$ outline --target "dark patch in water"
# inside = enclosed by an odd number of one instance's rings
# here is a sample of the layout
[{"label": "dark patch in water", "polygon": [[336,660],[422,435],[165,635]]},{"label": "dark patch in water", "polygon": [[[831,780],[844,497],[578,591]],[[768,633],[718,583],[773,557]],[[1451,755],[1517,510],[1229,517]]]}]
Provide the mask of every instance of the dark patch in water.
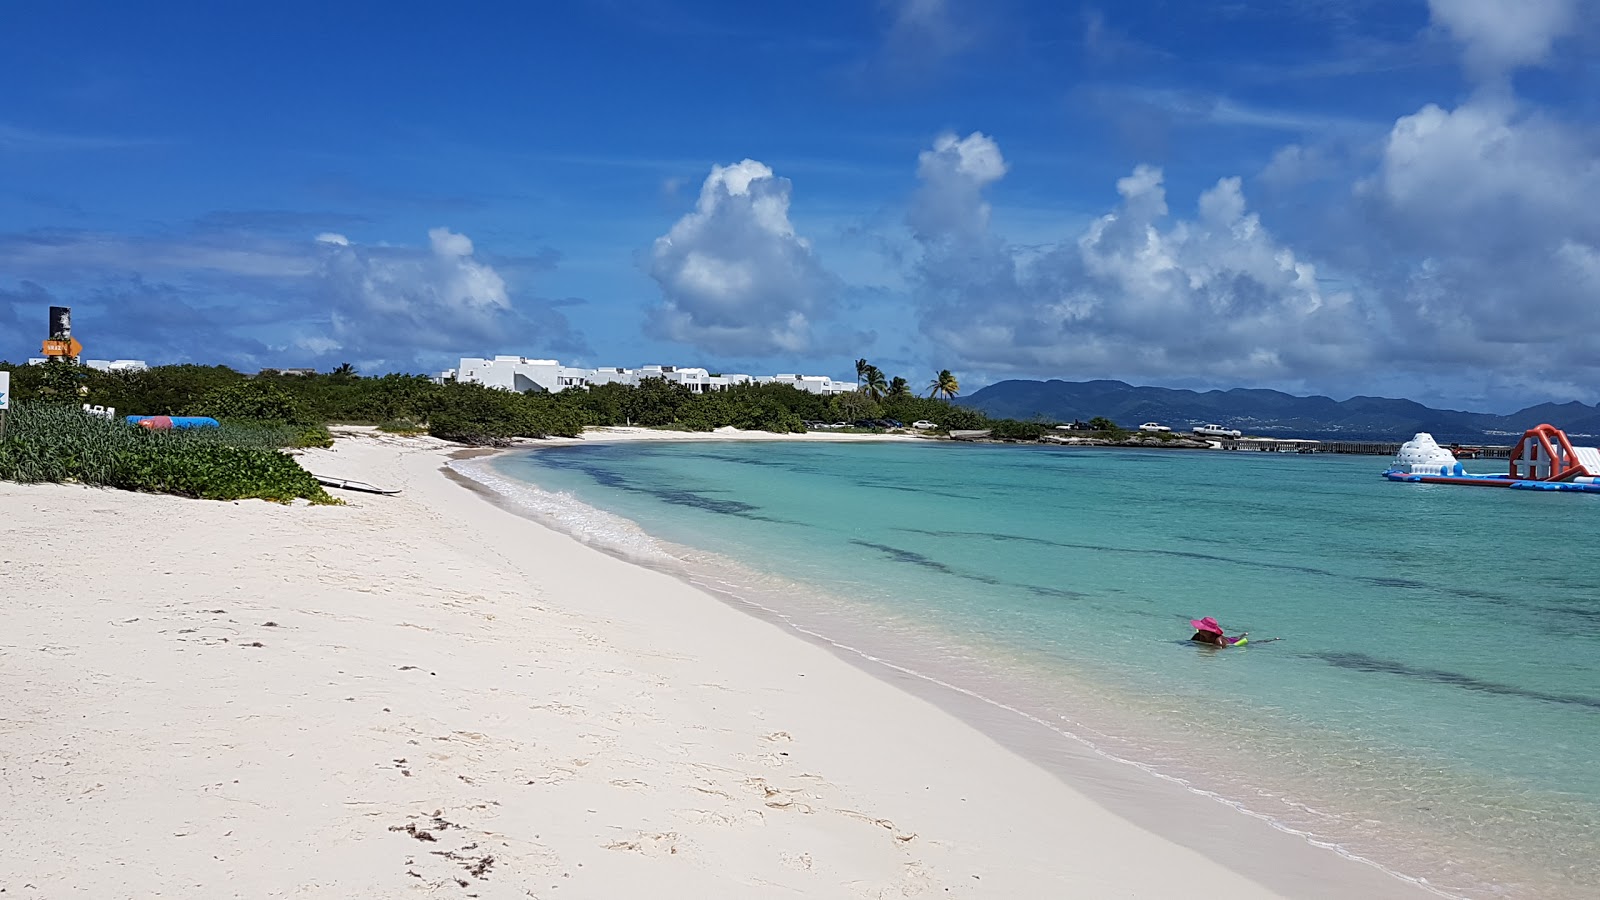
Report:
[{"label": "dark patch in water", "polygon": [[[1236,566],[1298,573],[1360,582],[1382,587],[1437,592],[1447,590],[1415,579],[1381,576],[1367,576],[1343,574],[1316,567],[1242,559],[1209,553],[1159,548],[1133,548],[1059,541],[1029,536],[987,532],[945,531],[914,529],[901,529],[907,532],[939,537],[980,538],[1005,542],[1019,542],[1059,548],[1123,554],[1165,556],[1223,563]],[[1447,589],[1450,594],[1494,601],[1509,601],[1515,599],[1490,591],[1460,587]]]},{"label": "dark patch in water", "polygon": [[953,499],[971,501],[979,498],[964,494],[933,489],[923,486],[915,486],[885,481],[856,479],[857,486],[865,488],[895,491],[914,494],[922,496],[935,496]]},{"label": "dark patch in water", "polygon": [[856,539],[852,539],[851,543],[860,546],[875,550],[899,562],[915,565],[956,577],[962,577],[993,584],[997,582],[984,576],[971,576],[958,572],[946,564],[910,550]]},{"label": "dark patch in water", "polygon": [[1600,698],[1577,695],[1552,694],[1478,679],[1471,676],[1446,670],[1422,668],[1351,652],[1327,652],[1311,654],[1334,666],[1357,671],[1399,675],[1484,693],[1520,697],[1553,703],[1572,705],[1600,711]]},{"label": "dark patch in water", "polygon": [[1547,605],[1542,608],[1550,612],[1577,617],[1596,623],[1600,623],[1600,609],[1593,609],[1562,605]]},{"label": "dark patch in water", "polygon": [[919,553],[894,546],[854,539],[850,543],[880,552],[896,561],[929,569],[945,575],[991,586],[1018,589],[1038,596],[1069,599],[1080,599],[1087,596],[1078,592],[1057,588],[1006,581],[983,574],[960,571],[944,563]]},{"label": "dark patch in water", "polygon": [[708,512],[754,520],[792,524],[780,519],[760,514],[760,507],[743,501],[714,498],[698,492],[683,489],[648,487],[632,482],[615,472],[579,459],[576,455],[560,456],[551,454],[542,456],[540,461],[551,467],[581,472],[603,487],[651,496],[670,504],[684,506]]},{"label": "dark patch in water", "polygon": [[1088,596],[1084,593],[1061,588],[1048,587],[1035,585],[1016,585],[1024,590],[1037,596],[1070,599],[1082,599]]}]

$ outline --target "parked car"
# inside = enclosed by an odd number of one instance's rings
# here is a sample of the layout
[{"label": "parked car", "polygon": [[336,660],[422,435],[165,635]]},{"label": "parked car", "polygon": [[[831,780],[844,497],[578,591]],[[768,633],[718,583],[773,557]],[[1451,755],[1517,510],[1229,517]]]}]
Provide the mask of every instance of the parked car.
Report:
[{"label": "parked car", "polygon": [[1242,432],[1235,429],[1228,429],[1216,424],[1206,424],[1193,428],[1193,433],[1200,436],[1207,437],[1225,437],[1238,438],[1242,436]]},{"label": "parked car", "polygon": [[912,423],[911,427],[914,429],[923,430],[935,429],[938,427],[936,423],[926,420],[919,420]]},{"label": "parked car", "polygon": [[1147,422],[1139,426],[1138,430],[1141,432],[1170,432],[1172,428],[1153,422]]}]

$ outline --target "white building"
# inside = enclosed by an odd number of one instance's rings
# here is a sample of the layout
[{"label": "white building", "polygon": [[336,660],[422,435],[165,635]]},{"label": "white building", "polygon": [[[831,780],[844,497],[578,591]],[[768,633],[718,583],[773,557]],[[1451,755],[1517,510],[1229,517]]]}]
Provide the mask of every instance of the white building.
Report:
[{"label": "white building", "polygon": [[[130,360],[126,359],[112,360],[100,360],[88,359],[79,362],[86,367],[100,371],[111,372],[128,371],[133,372],[146,371],[149,367],[144,360]],[[42,365],[48,362],[48,358],[30,358],[28,361],[30,365]]]},{"label": "white building", "polygon": [[809,376],[789,374],[770,376],[752,376],[745,374],[712,374],[705,368],[653,365],[632,369],[619,367],[579,368],[564,366],[555,360],[532,359],[516,356],[497,356],[491,359],[461,358],[457,368],[444,370],[434,379],[440,383],[452,380],[475,383],[521,392],[532,390],[555,392],[569,388],[616,383],[634,386],[647,379],[656,378],[684,385],[693,393],[721,390],[734,385],[756,383],[783,383],[811,393],[826,395],[853,392],[858,388],[854,382],[837,381],[825,376]]},{"label": "white building", "polygon": [[858,390],[858,385],[854,382],[837,381],[826,376],[813,376],[793,374],[781,374],[772,376],[758,376],[754,379],[756,383],[767,384],[788,384],[805,392],[827,395],[850,393]]},{"label": "white building", "polygon": [[447,370],[439,375],[438,381],[454,380],[477,383],[519,392],[529,391],[554,392],[586,384],[588,375],[592,370],[563,367],[558,361],[501,355],[492,359],[474,358],[461,358],[457,369]]}]

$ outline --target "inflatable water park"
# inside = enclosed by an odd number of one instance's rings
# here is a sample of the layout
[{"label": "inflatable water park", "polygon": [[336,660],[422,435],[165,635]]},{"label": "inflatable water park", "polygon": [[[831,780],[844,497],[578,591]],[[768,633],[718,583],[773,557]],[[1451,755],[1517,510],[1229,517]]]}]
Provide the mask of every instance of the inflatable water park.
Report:
[{"label": "inflatable water park", "polygon": [[1399,482],[1464,485],[1530,490],[1600,493],[1600,448],[1574,446],[1563,431],[1547,424],[1541,424],[1525,432],[1509,456],[1509,473],[1500,475],[1468,473],[1450,450],[1440,446],[1429,433],[1419,433],[1403,444],[1383,478]]}]

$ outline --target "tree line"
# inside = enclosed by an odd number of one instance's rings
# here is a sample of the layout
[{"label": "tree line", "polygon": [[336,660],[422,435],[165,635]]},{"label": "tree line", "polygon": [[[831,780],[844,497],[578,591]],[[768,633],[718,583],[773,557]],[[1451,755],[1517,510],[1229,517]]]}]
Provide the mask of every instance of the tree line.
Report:
[{"label": "tree line", "polygon": [[[784,433],[806,431],[808,422],[865,423],[931,421],[940,429],[993,429],[997,438],[1037,439],[1045,424],[991,419],[978,411],[952,403],[960,384],[948,369],[938,373],[919,397],[904,377],[890,377],[864,359],[857,362],[858,391],[830,396],[814,395],[787,384],[747,384],[701,394],[664,379],[647,379],[638,385],[604,384],[552,393],[517,393],[470,383],[436,383],[424,376],[397,373],[367,378],[347,364],[325,373],[245,375],[225,366],[177,365],[153,367],[144,371],[100,372],[65,360],[39,365],[0,365],[12,371],[12,393],[20,403],[84,403],[116,408],[118,415],[207,415],[226,421],[270,422],[316,430],[329,423],[374,424],[392,431],[424,433],[469,444],[498,445],[519,437],[578,436],[586,426],[631,425],[705,431],[727,426]],[[302,435],[301,443],[317,442]]]}]

